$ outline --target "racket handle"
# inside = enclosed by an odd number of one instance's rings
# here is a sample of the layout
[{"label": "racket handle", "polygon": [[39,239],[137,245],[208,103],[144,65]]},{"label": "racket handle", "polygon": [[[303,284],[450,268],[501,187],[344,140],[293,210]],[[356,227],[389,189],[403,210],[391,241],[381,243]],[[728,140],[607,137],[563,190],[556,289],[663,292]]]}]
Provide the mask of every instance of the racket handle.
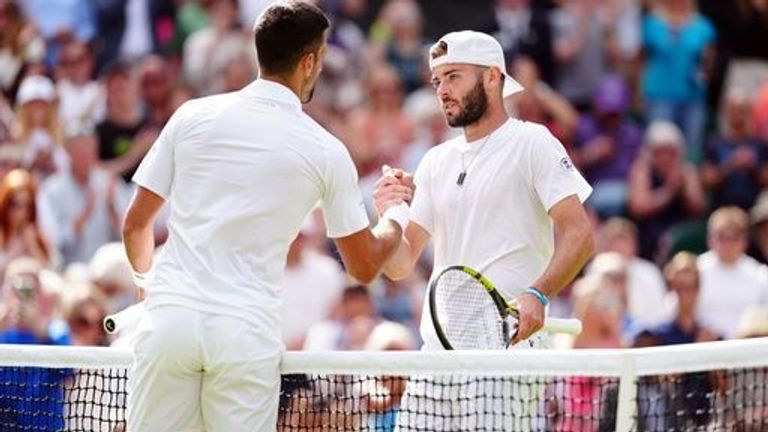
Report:
[{"label": "racket handle", "polygon": [[103,323],[105,331],[109,334],[117,333],[127,326],[138,321],[141,316],[144,312],[144,302],[139,302],[116,313],[105,317]]},{"label": "racket handle", "polygon": [[563,333],[573,335],[577,335],[581,333],[582,329],[582,324],[579,319],[571,318],[567,319],[561,318],[547,318],[541,330],[540,331],[551,333]]}]

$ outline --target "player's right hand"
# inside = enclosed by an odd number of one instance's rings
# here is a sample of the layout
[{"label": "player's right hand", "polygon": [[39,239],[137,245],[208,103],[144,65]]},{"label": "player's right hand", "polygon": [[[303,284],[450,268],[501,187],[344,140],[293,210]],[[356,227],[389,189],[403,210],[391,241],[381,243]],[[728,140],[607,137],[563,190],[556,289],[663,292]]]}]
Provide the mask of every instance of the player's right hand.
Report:
[{"label": "player's right hand", "polygon": [[373,198],[376,209],[379,215],[383,214],[386,210],[393,206],[398,205],[404,202],[408,203],[412,200],[413,194],[413,180],[412,175],[408,174],[401,170],[393,169],[385,165],[382,169],[383,173],[382,177],[378,179],[374,186]]}]

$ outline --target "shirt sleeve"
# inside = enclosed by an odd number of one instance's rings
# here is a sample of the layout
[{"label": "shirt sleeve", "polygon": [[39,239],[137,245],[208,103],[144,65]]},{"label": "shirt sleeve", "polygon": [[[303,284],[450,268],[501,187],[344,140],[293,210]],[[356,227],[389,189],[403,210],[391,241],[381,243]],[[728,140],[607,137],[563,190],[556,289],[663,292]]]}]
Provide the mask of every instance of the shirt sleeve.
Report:
[{"label": "shirt sleeve", "polygon": [[431,235],[434,227],[433,211],[432,200],[430,194],[430,174],[431,158],[429,152],[421,161],[414,175],[414,182],[416,187],[410,209],[410,220],[423,228]]},{"label": "shirt sleeve", "polygon": [[547,130],[541,126],[540,132],[533,137],[534,142],[530,143],[532,180],[535,191],[547,211],[560,201],[572,195],[577,195],[582,204],[588,198],[592,191],[591,187],[574,166],[561,143]]},{"label": "shirt sleeve", "polygon": [[182,122],[183,116],[183,106],[174,114],[159,135],[133,175],[132,180],[139,185],[168,200],[172,187],[175,167],[174,166],[174,148],[178,138],[176,132],[179,128],[178,124]]},{"label": "shirt sleeve", "polygon": [[325,186],[322,197],[324,214],[328,237],[333,238],[345,237],[368,227],[370,223],[365,208],[358,182],[357,172],[353,162],[348,152],[340,142],[329,152],[329,158],[326,170]]}]

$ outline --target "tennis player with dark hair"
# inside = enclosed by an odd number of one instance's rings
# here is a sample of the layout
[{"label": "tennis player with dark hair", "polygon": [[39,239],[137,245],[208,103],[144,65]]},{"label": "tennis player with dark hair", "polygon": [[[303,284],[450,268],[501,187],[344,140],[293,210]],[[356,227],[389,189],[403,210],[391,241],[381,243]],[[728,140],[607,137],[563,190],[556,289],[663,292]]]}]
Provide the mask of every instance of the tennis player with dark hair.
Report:
[{"label": "tennis player with dark hair", "polygon": [[[429,60],[433,83],[449,126],[463,128],[463,135],[432,148],[421,161],[413,179],[401,171],[389,172],[377,182],[374,197],[379,211],[386,210],[389,191],[413,180],[416,187],[404,240],[385,268],[385,274],[394,279],[402,279],[410,274],[430,238],[434,239],[434,267],[432,279],[448,266],[463,265],[479,271],[497,286],[502,295],[513,303],[519,311],[518,330],[512,340],[513,344],[527,339],[543,326],[548,301],[574,278],[593,252],[592,227],[582,204],[592,189],[572,164],[560,142],[544,126],[510,118],[504,107],[504,98],[522,90],[521,86],[507,74],[501,46],[493,37],[479,32],[462,31],[446,34],[431,48]],[[453,420],[400,415],[401,431],[425,426],[429,430],[470,430],[474,427],[495,427],[470,409],[466,412],[446,399]],[[443,349],[430,317],[429,302],[425,302],[420,328],[426,350]],[[501,411],[505,428],[484,430],[519,430]],[[415,386],[409,386],[410,396],[418,392]],[[403,400],[407,408],[414,401]]]},{"label": "tennis player with dark hair", "polygon": [[[124,222],[124,241],[137,284],[146,291],[146,313],[138,325],[134,367],[129,392],[128,429],[132,431],[275,431],[280,380],[279,363],[283,349],[280,336],[281,280],[290,243],[297,235],[304,220],[319,200],[323,205],[329,237],[334,238],[349,274],[364,283],[373,280],[398,246],[409,217],[404,202],[411,199],[411,188],[390,186],[383,220],[371,231],[357,184],[357,173],[345,146],[302,112],[302,103],[310,102],[326,50],[329,21],[317,7],[302,1],[286,1],[270,6],[255,23],[255,42],[261,71],[258,79],[240,91],[188,101],[175,112],[133,177],[139,187]],[[154,261],[153,221],[167,200],[171,205],[168,241]]]}]

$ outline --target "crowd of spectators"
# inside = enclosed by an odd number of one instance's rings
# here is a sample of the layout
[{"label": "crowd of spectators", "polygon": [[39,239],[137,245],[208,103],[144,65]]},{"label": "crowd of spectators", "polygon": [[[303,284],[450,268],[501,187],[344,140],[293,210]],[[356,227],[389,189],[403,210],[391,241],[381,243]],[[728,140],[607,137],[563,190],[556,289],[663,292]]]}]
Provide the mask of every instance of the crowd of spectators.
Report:
[{"label": "crowd of spectators", "polygon": [[[581,317],[586,331],[574,340],[555,339],[555,345],[575,348],[648,346],[768,335],[768,43],[768,0],[492,0],[472,2],[478,18],[465,17],[471,28],[493,34],[503,45],[511,73],[527,90],[507,101],[510,115],[548,126],[595,189],[587,203],[597,234],[599,252],[580,278],[552,302],[552,315]],[[268,0],[0,0],[0,275],[2,279],[0,342],[99,345],[110,343],[100,328],[101,317],[135,301],[130,269],[119,242],[121,220],[134,189],[130,177],[175,109],[191,98],[241,89],[258,75],[250,27]],[[356,163],[362,189],[368,200],[383,163],[413,171],[426,150],[461,132],[447,127],[430,84],[426,50],[444,31],[460,29],[454,24],[426,21],[438,6],[443,17],[455,2],[457,14],[464,12],[458,0],[318,0],[333,22],[323,74],[307,112],[344,142]],[[346,279],[318,214],[313,214],[290,250],[285,281],[284,341],[289,349],[370,349],[393,337],[399,350],[419,347],[417,329],[431,260],[428,252],[410,280],[395,283],[382,278],[366,288]],[[164,219],[155,227],[159,247],[167,236]]]}]

